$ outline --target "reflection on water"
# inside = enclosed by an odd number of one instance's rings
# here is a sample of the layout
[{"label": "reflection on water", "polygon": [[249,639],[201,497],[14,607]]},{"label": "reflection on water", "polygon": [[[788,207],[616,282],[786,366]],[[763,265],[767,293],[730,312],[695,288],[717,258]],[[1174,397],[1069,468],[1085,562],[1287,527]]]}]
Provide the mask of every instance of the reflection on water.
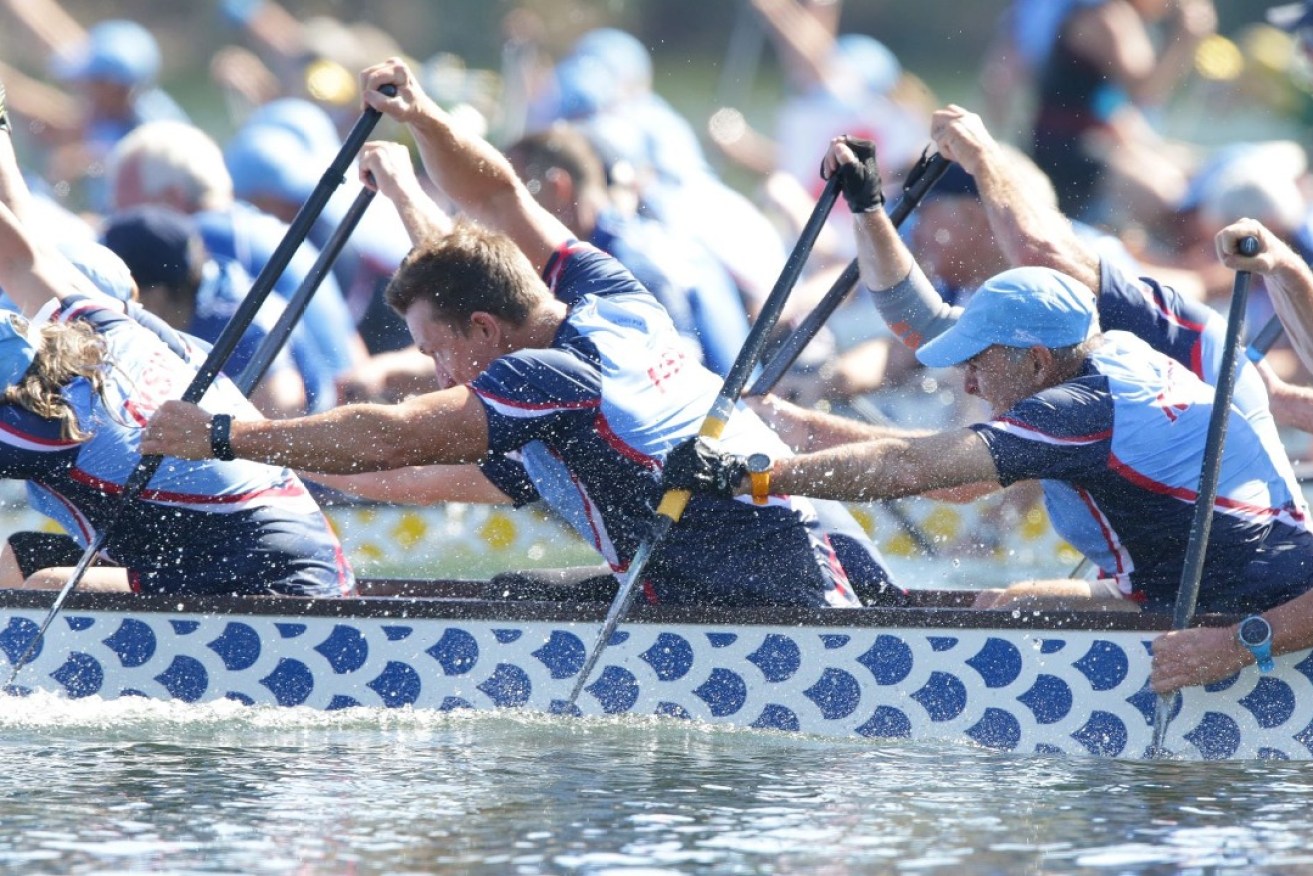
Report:
[{"label": "reflection on water", "polygon": [[511,713],[438,713],[355,709],[331,714],[220,704],[196,706],[128,701],[65,701],[41,695],[25,699],[0,698],[0,751],[7,767],[0,784],[0,872],[589,873],[1148,873],[1226,869],[1248,873],[1313,871],[1313,831],[1305,815],[1313,798],[1313,777],[1298,763],[1128,763],[1087,758],[1001,755],[964,747],[831,740],[704,727],[657,719],[580,720]]}]

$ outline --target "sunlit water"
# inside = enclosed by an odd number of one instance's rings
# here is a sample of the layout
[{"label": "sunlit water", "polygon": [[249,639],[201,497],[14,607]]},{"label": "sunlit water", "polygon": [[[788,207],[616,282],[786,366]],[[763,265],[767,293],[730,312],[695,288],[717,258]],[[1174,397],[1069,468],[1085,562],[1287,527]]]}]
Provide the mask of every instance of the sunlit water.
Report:
[{"label": "sunlit water", "polygon": [[1021,873],[1313,872],[1313,776],[1306,766],[1286,763],[1126,763],[1092,758],[1001,755],[959,746],[830,740],[700,726],[660,719],[585,720],[513,713],[434,713],[359,709],[330,713],[218,703],[199,706],[139,701],[69,701],[39,694],[25,699],[0,698],[0,871],[16,873],[821,873]]}]

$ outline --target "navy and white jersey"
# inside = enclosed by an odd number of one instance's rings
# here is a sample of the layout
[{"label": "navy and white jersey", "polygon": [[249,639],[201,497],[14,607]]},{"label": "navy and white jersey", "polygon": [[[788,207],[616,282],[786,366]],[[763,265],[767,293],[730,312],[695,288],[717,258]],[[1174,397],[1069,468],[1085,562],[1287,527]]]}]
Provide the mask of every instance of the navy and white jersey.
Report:
[{"label": "navy and white jersey", "polygon": [[[623,573],[646,534],[662,492],[661,481],[664,457],[677,443],[695,436],[722,383],[686,353],[667,313],[619,262],[586,244],[570,243],[553,255],[546,269],[547,284],[570,309],[549,349],[524,349],[497,359],[470,385],[488,412],[489,450],[522,467],[528,478],[517,483],[509,463],[485,465],[484,472],[518,501],[539,495],[605,558],[615,572]],[[809,501],[797,497],[775,496],[763,507],[744,501],[695,496],[652,560],[643,589],[649,601],[671,603],[760,603],[851,607],[859,604]],[[722,444],[729,450],[787,455],[787,449],[756,415],[742,407],[730,420]]]},{"label": "navy and white jersey", "polygon": [[[1005,486],[1030,477],[1066,483],[1098,527],[1102,548],[1091,557],[1130,596],[1157,608],[1170,608],[1178,589],[1196,501],[1214,390],[1186,367],[1126,331],[1107,332],[1078,377],[1029,397],[993,421],[973,427],[987,444]],[[1266,609],[1307,590],[1313,579],[1313,538],[1304,504],[1281,473],[1289,465],[1270,419],[1246,418],[1233,404],[1199,600],[1202,611],[1249,611]]]},{"label": "navy and white jersey", "polygon": [[[1105,259],[1101,265],[1101,284],[1098,293],[1099,318],[1104,331],[1122,330],[1132,333],[1189,370],[1209,385],[1216,385],[1225,344],[1226,320],[1208,306],[1184,299],[1176,291],[1149,278],[1133,278]],[[1107,538],[1104,524],[1070,483],[1046,479],[1043,484],[1046,508],[1055,531],[1099,567],[1105,576],[1118,577],[1118,558]],[[1256,433],[1266,437],[1272,462],[1287,491],[1297,499],[1305,516],[1307,511],[1293,470],[1279,442],[1262,379],[1255,367],[1242,355],[1233,398],[1233,411],[1251,423]]]},{"label": "navy and white jersey", "polygon": [[[202,358],[202,349],[142,310],[140,320],[126,316],[122,304],[108,298],[67,297],[57,321],[84,320],[102,335],[109,351],[102,395],[84,378],[76,378],[62,391],[89,439],[79,443],[62,437],[59,423],[12,404],[0,404],[0,476],[27,480],[37,508],[55,519],[85,547],[112,518],[116,521],[104,551],[106,558],[127,568],[133,589],[140,592],[275,593],[333,597],[354,594],[355,580],[328,522],[297,476],[287,469],[250,462],[186,461],[167,457],[138,500],[122,508],[122,487],[140,462],[140,432],[162,401],[181,397]],[[203,407],[249,418],[259,416],[231,382],[221,377],[204,397]]]}]

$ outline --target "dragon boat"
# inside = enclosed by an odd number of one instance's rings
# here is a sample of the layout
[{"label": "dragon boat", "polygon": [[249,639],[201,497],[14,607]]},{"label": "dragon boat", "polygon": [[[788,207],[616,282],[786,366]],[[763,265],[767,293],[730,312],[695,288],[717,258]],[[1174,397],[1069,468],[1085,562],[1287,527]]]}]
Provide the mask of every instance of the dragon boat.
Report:
[{"label": "dragon boat", "polygon": [[[608,607],[605,577],[525,588],[513,576],[499,575],[484,581],[365,581],[359,599],[325,600],[258,597],[186,598],[74,593],[48,630],[35,654],[17,675],[11,695],[43,689],[73,698],[134,696],[190,702],[230,699],[253,705],[314,708],[521,709],[580,716],[633,714],[834,737],[948,741],[1019,753],[1062,753],[1133,759],[1149,756],[1155,695],[1146,687],[1151,640],[1171,624],[1167,616],[1100,612],[976,612],[967,608],[967,591],[919,591],[909,608],[848,610],[636,608],[616,632],[575,705],[566,701]],[[1313,754],[1313,655],[1306,651],[1281,657],[1274,672],[1262,674],[1252,667],[1218,684],[1184,691],[1164,742],[1174,756],[1191,759],[1309,759]],[[7,677],[52,604],[54,594],[35,591],[0,592],[0,668]],[[1228,623],[1233,618],[1203,616],[1202,624]]]}]

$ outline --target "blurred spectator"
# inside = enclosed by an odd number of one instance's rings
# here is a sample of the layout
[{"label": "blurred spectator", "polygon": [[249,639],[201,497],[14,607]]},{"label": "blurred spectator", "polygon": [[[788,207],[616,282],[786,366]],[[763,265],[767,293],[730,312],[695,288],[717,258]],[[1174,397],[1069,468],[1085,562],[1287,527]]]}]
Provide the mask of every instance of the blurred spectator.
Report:
[{"label": "blurred spectator", "polygon": [[[1065,5],[1039,75],[1036,113],[1032,136],[1032,155],[1053,181],[1062,211],[1073,217],[1101,221],[1116,220],[1099,200],[1111,171],[1127,186],[1119,194],[1119,210],[1129,197],[1139,198],[1138,211],[1168,208],[1181,196],[1186,173],[1167,153],[1167,148],[1143,114],[1164,104],[1176,84],[1189,72],[1197,45],[1217,27],[1212,0],[1063,0]],[[1170,16],[1171,28],[1157,51],[1149,28]]]},{"label": "blurred spectator", "polygon": [[[236,260],[253,278],[258,275],[288,231],[286,223],[248,204],[234,199],[231,180],[218,145],[199,129],[181,123],[159,122],[142,126],[122,141],[111,156],[108,172],[113,202],[118,209],[150,203],[161,204],[192,216],[211,255]],[[328,275],[313,296],[302,319],[313,345],[311,350],[293,356],[305,387],[309,409],[322,411],[335,403],[334,378],[367,356],[336,282]],[[285,300],[294,294],[317,259],[317,248],[304,241],[274,285],[274,291]]]},{"label": "blurred spectator", "polygon": [[[235,196],[290,224],[319,181],[323,168],[329,165],[342,145],[326,112],[312,103],[294,98],[284,98],[259,108],[224,148],[225,163],[232,177]],[[372,209],[366,212],[334,262],[332,272],[369,353],[374,354],[403,348],[412,343],[404,323],[383,301],[382,291],[409,249],[405,230],[394,211]],[[308,240],[318,248],[326,245],[362,187],[354,177],[338,187],[309,232]]]},{"label": "blurred spectator", "polygon": [[[156,84],[162,58],[155,37],[139,23],[121,19],[103,20],[85,32],[51,0],[32,3],[8,3],[11,13],[49,52],[51,73],[75,89],[76,98],[0,63],[0,74],[8,84],[10,109],[29,120],[27,128],[37,134],[48,151],[45,176],[69,183],[85,181],[84,202],[89,209],[102,213],[108,204],[103,179],[103,161],[118,141],[137,126],[155,120],[187,120],[186,112]],[[67,26],[52,32],[38,18],[58,14]]]},{"label": "blurred spectator", "polygon": [[507,156],[536,199],[566,225],[579,238],[616,257],[661,302],[698,359],[721,376],[727,374],[748,332],[747,318],[733,281],[696,239],[680,236],[654,221],[625,210],[611,200],[603,164],[585,137],[575,129],[559,123],[546,131],[522,139],[507,149]]},{"label": "blurred spectator", "polygon": [[872,36],[856,33],[836,35],[838,3],[797,0],[753,0],[753,5],[776,48],[787,75],[788,91],[776,114],[773,139],[748,130],[745,120],[732,109],[719,111],[710,124],[713,139],[734,161],[764,176],[782,170],[814,197],[824,188],[816,167],[833,137],[848,134],[875,142],[883,176],[891,177],[913,165],[928,139],[928,117],[932,104],[923,85],[904,70],[892,51]]},{"label": "blurred spectator", "polygon": [[688,121],[652,90],[652,62],[647,47],[632,34],[613,28],[599,28],[581,35],[568,55],[559,61],[544,93],[535,95],[528,110],[527,131],[536,132],[557,119],[578,125],[609,165],[622,159],[634,174],[644,213],[679,232],[700,239],[732,277],[750,313],[756,314],[772,287],[786,256],[775,226],[744,196],[723,183],[713,172]]},{"label": "blurred spectator", "polygon": [[[102,232],[105,245],[122,259],[131,272],[140,305],[176,329],[213,344],[227,326],[249,290],[251,279],[235,260],[211,258],[191,218],[168,207],[145,205],[118,212],[108,219]],[[305,389],[286,354],[274,360],[262,381],[251,394],[252,401],[266,416],[294,416],[305,409]],[[242,375],[282,311],[277,298],[270,297],[242,337],[222,370],[234,379]]]}]

